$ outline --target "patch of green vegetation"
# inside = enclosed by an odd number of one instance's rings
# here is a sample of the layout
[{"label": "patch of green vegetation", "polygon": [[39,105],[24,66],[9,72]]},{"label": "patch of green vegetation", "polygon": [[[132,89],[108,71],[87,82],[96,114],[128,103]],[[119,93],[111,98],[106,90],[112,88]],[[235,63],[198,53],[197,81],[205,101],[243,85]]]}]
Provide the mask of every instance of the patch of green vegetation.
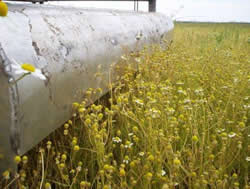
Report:
[{"label": "patch of green vegetation", "polygon": [[[30,153],[25,156],[14,158],[20,167],[19,176],[13,183],[20,188],[62,188],[133,189],[210,188],[226,189],[231,188],[249,188],[249,177],[248,168],[250,159],[249,148],[249,115],[250,103],[249,99],[250,67],[250,25],[244,24],[208,24],[176,23],[174,41],[167,50],[157,46],[146,48],[138,54],[134,54],[122,58],[121,63],[125,72],[114,86],[110,85],[111,90],[106,105],[100,101],[88,107],[84,105],[91,100],[91,96],[101,89],[89,89],[87,93],[88,97],[80,103],[73,103],[73,118],[66,123],[62,128],[51,136]],[[6,171],[2,178],[2,186],[9,184],[12,180]],[[133,68],[136,63],[137,69]]]}]

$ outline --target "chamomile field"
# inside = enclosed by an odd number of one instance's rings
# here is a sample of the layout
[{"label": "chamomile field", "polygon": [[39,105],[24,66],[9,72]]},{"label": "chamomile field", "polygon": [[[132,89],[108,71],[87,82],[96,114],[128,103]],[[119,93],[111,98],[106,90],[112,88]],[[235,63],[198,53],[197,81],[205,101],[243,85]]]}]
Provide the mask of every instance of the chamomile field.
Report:
[{"label": "chamomile field", "polygon": [[120,69],[122,64],[123,73],[116,84],[110,85],[110,93],[90,106],[84,107],[95,93],[101,93],[101,89],[88,89],[86,98],[81,102],[72,102],[72,118],[59,129],[30,152],[22,157],[16,156],[14,160],[19,166],[18,174],[6,169],[0,179],[0,188],[6,188],[11,187],[23,189],[52,189],[56,188],[81,189],[207,189],[250,189],[249,178],[250,147],[248,142],[250,138],[249,118],[250,98],[250,24],[175,23],[174,40],[166,49],[156,45],[130,55],[124,55],[115,69]]}]

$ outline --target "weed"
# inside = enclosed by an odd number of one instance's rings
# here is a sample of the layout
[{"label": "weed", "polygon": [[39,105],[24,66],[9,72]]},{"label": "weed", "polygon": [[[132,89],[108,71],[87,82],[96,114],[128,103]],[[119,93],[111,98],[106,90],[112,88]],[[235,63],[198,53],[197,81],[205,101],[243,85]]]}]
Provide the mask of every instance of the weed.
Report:
[{"label": "weed", "polygon": [[[128,66],[123,66],[123,73],[107,97],[109,103],[105,105],[100,101],[87,107],[85,105],[89,101],[88,97],[81,102],[73,103],[74,116],[59,130],[25,156],[14,158],[20,167],[15,183],[20,188],[55,188],[108,189],[115,188],[138,189],[197,188],[249,188],[249,177],[248,173],[249,159],[249,117],[250,47],[248,43],[250,29],[250,25],[216,24],[182,24],[176,23],[174,43],[166,50],[156,46],[146,48],[136,55],[120,60]],[[10,176],[10,171],[5,171],[2,178],[2,186],[10,184],[13,180]],[[92,89],[87,91],[89,96],[100,89]],[[135,70],[133,64],[138,65]]]}]

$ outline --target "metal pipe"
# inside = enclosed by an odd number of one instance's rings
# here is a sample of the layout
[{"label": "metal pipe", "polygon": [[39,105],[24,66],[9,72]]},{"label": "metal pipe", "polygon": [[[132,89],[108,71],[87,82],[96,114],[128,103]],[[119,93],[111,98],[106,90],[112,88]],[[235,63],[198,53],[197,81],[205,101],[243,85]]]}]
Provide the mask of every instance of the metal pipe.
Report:
[{"label": "metal pipe", "polygon": [[[173,23],[171,19],[164,14],[156,13],[141,13],[130,11],[103,10],[74,8],[48,5],[16,4],[8,4],[9,8],[8,16],[0,20],[0,82],[1,86],[0,103],[0,159],[0,172],[5,169],[11,167],[15,167],[13,163],[13,156],[16,154],[22,155],[37,144],[72,116],[71,109],[72,102],[81,101],[85,93],[88,88],[102,88],[104,93],[108,91],[109,75],[111,63],[116,63],[124,53],[139,50],[144,46],[154,43],[161,43],[163,39],[170,40],[172,37]],[[13,63],[12,58],[21,63],[29,63],[42,70],[47,77],[46,81],[36,79],[31,76],[27,76],[14,85],[9,82],[15,80],[19,77],[12,72],[11,67]],[[99,94],[93,100],[98,98],[103,94]]]},{"label": "metal pipe", "polygon": [[156,12],[156,0],[149,0],[149,12]]}]

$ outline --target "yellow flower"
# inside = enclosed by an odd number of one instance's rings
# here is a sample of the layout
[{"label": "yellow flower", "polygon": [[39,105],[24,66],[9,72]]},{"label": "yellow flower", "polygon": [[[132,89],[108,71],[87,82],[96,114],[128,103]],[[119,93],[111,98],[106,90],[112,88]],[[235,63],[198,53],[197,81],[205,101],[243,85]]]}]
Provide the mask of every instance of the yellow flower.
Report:
[{"label": "yellow flower", "polygon": [[15,163],[19,164],[21,161],[21,157],[19,156],[15,156],[14,161]]},{"label": "yellow flower", "polygon": [[24,156],[22,157],[22,161],[25,165],[28,161],[28,157],[27,156]]},{"label": "yellow flower", "polygon": [[0,1],[0,16],[4,17],[7,16],[8,12],[8,7],[5,3]]},{"label": "yellow flower", "polygon": [[108,185],[104,185],[103,189],[109,189],[112,188]]},{"label": "yellow flower", "polygon": [[116,132],[117,136],[121,136],[121,131],[119,130]]},{"label": "yellow flower", "polygon": [[51,184],[47,182],[45,185],[45,189],[51,189]]},{"label": "yellow flower", "polygon": [[80,187],[83,188],[88,185],[87,184],[85,181],[81,181],[80,183]]},{"label": "yellow flower", "polygon": [[194,142],[198,142],[199,139],[198,138],[195,134],[192,138],[193,143]]},{"label": "yellow flower", "polygon": [[79,107],[79,103],[75,102],[72,104],[74,108],[78,108]]},{"label": "yellow flower", "polygon": [[155,159],[153,155],[149,155],[147,159],[150,161],[154,161],[154,159]]},{"label": "yellow flower", "polygon": [[60,163],[59,166],[62,170],[65,166],[65,164],[64,163]]},{"label": "yellow flower", "polygon": [[105,170],[108,170],[109,169],[109,165],[107,164],[105,164],[104,167]]},{"label": "yellow flower", "polygon": [[72,140],[72,144],[74,147],[77,143],[77,140],[75,139]]},{"label": "yellow flower", "polygon": [[7,169],[6,171],[4,171],[2,175],[4,178],[4,179],[8,180],[10,177],[10,173]]},{"label": "yellow flower", "polygon": [[62,160],[65,161],[66,161],[67,157],[66,153],[65,155],[64,153],[61,157]]},{"label": "yellow flower", "polygon": [[134,168],[136,164],[135,163],[133,160],[130,164],[130,167],[133,168]]},{"label": "yellow flower", "polygon": [[174,158],[174,165],[179,166],[181,165],[181,161],[180,160],[176,158],[175,160]]},{"label": "yellow flower", "polygon": [[164,184],[162,188],[163,189],[169,189],[169,188],[168,184]]},{"label": "yellow flower", "polygon": [[149,172],[144,176],[150,181],[151,180],[153,175],[151,174],[153,173]]},{"label": "yellow flower", "polygon": [[77,145],[75,145],[73,149],[75,151],[79,151],[80,149],[81,148]]},{"label": "yellow flower", "polygon": [[124,169],[122,167],[120,170],[120,176],[123,177],[127,174],[126,173]]}]

